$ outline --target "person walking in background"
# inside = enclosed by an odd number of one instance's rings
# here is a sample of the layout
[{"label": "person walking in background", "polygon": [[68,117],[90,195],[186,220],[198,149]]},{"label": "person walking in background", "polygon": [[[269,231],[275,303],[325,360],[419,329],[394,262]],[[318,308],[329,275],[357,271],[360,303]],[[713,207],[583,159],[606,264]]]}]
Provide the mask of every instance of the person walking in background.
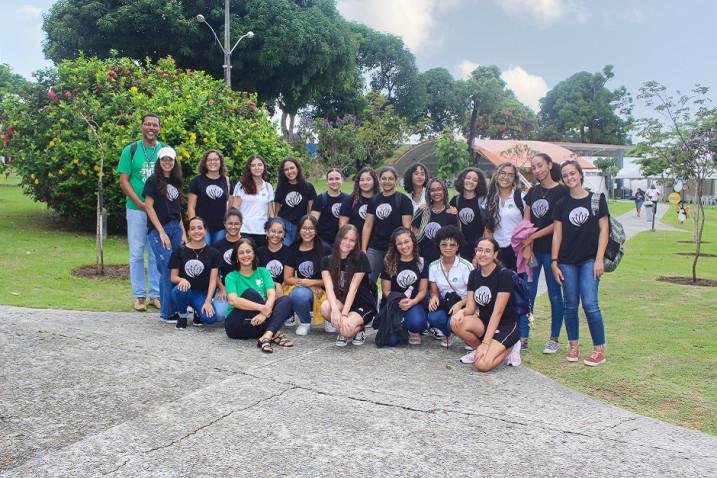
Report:
[{"label": "person walking in background", "polygon": [[252,239],[257,248],[266,245],[266,238],[264,234],[264,225],[269,218],[274,216],[273,202],[274,198],[274,191],[270,183],[265,160],[260,155],[251,155],[247,160],[242,174],[234,190],[231,202],[232,206],[240,211],[244,220],[241,231],[242,237],[247,237]]},{"label": "person walking in background", "polygon": [[208,150],[204,154],[197,167],[198,175],[191,180],[189,190],[187,205],[187,216],[190,218],[198,216],[205,220],[207,227],[205,240],[208,245],[213,245],[225,236],[224,218],[229,200],[230,184],[223,156],[218,150]]},{"label": "person walking in background", "polygon": [[657,189],[655,185],[656,184],[652,184],[650,188],[648,189],[647,194],[648,197],[653,204],[653,214],[656,214],[657,210],[657,204],[661,195],[661,194]]},{"label": "person walking in background", "polygon": [[641,209],[643,204],[645,200],[645,193],[638,187],[634,195],[634,199],[637,217],[640,217]]},{"label": "person walking in background", "polygon": [[[134,310],[147,311],[147,279],[149,283],[149,304],[159,310],[161,305],[159,287],[159,276],[155,256],[147,241],[148,222],[143,193],[145,182],[153,173],[158,151],[163,145],[157,139],[160,132],[160,118],[154,114],[145,114],[140,125],[142,138],[126,146],[122,151],[117,169],[120,186],[126,197],[126,214],[130,277],[134,301]],[[145,278],[144,253],[147,249],[147,277]]]}]

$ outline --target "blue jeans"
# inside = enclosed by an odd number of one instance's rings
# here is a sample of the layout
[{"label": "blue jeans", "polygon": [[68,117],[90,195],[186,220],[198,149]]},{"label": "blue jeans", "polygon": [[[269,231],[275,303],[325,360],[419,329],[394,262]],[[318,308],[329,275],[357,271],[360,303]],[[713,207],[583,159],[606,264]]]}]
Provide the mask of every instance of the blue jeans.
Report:
[{"label": "blue jeans", "polygon": [[541,268],[544,270],[549,299],[551,304],[551,337],[559,338],[563,322],[564,312],[564,303],[561,288],[554,278],[551,267],[551,253],[547,252],[535,252],[534,255],[538,263],[532,268],[533,282],[527,282],[530,294],[531,308],[534,307],[535,300],[537,293]]},{"label": "blue jeans", "polygon": [[[181,291],[176,285],[172,290],[172,295],[178,310],[180,317],[186,317],[187,311],[187,307],[191,306],[197,314],[201,321],[206,324],[211,324],[225,319],[226,311],[226,301],[218,301],[215,296],[212,302],[214,310],[214,316],[208,317],[202,309],[207,295],[207,291],[196,290],[190,289],[186,291]],[[217,302],[224,302],[223,307]]]},{"label": "blue jeans", "polygon": [[292,289],[289,295],[294,313],[298,316],[301,323],[307,324],[311,324],[311,316],[310,314],[313,309],[314,296],[310,288],[298,286]]},{"label": "blue jeans", "polygon": [[224,239],[226,235],[226,230],[222,229],[214,232],[207,231],[205,237],[205,241],[207,245],[212,245],[220,240]]},{"label": "blue jeans", "polygon": [[129,263],[130,275],[133,297],[147,297],[146,286],[144,256],[144,251],[147,250],[147,277],[149,281],[149,297],[155,298],[160,296],[159,289],[159,275],[153,250],[148,246],[147,225],[148,218],[144,211],[126,208],[127,232],[129,251]]},{"label": "blue jeans", "polygon": [[409,332],[416,333],[422,333],[428,328],[426,309],[424,303],[419,303],[410,308],[408,311],[404,312],[404,326]]},{"label": "blue jeans", "polygon": [[285,236],[283,242],[284,246],[291,246],[297,234],[298,226],[292,223],[288,220],[282,217],[278,217],[284,225],[285,231]]},{"label": "blue jeans", "polygon": [[565,300],[564,318],[569,341],[577,341],[579,337],[579,329],[578,306],[581,300],[594,346],[605,346],[604,324],[598,303],[598,292],[599,280],[595,280],[593,272],[594,259],[590,259],[578,264],[558,264],[564,278],[563,289]]},{"label": "blue jeans", "polygon": [[162,226],[165,232],[170,239],[171,249],[166,249],[163,245],[157,230],[153,229],[148,235],[148,240],[157,260],[156,263],[160,278],[159,287],[161,305],[160,312],[160,317],[168,318],[178,311],[172,296],[173,285],[170,280],[171,274],[168,266],[172,251],[180,246],[182,241],[182,231],[178,221],[172,221]]},{"label": "blue jeans", "polygon": [[[441,309],[439,304],[439,308],[435,311],[428,311],[427,318],[429,326],[441,330],[446,337],[448,337],[453,334],[451,327],[451,318],[445,310]],[[430,298],[430,294],[426,294],[425,305],[427,311]]]}]

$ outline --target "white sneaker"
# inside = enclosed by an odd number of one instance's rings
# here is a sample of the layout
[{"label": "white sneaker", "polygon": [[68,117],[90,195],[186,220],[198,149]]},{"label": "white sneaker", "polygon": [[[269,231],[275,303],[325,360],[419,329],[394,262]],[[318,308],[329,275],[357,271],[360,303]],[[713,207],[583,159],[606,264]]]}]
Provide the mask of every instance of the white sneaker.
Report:
[{"label": "white sneaker", "polygon": [[295,315],[292,315],[291,317],[284,322],[284,326],[288,327],[292,327],[295,326],[298,321],[297,320]]},{"label": "white sneaker", "polygon": [[327,320],[325,320],[324,323],[324,328],[325,332],[329,333],[333,333],[332,334],[337,332],[337,329]]},{"label": "white sneaker", "polygon": [[466,354],[460,358],[460,362],[466,364],[474,364],[476,359],[476,352],[477,351],[473,350],[472,351],[467,354]]},{"label": "white sneaker", "polygon": [[506,361],[506,365],[510,366],[517,367],[521,365],[522,361],[520,354],[521,350],[521,344],[519,340],[513,347]]},{"label": "white sneaker", "polygon": [[309,335],[308,334],[310,330],[311,326],[311,324],[309,323],[300,323],[296,329],[296,335],[303,336]]},{"label": "white sneaker", "polygon": [[441,340],[440,345],[443,347],[447,347],[445,348],[451,347],[454,341],[454,337],[455,336],[451,335],[449,336],[445,336],[441,338]]},{"label": "white sneaker", "polygon": [[557,353],[560,347],[560,343],[556,341],[551,339],[546,344],[543,351],[544,354],[553,354]]},{"label": "white sneaker", "polygon": [[363,330],[358,332],[356,336],[354,336],[352,340],[352,344],[355,345],[359,346],[364,344],[365,340],[365,330],[364,332]]},{"label": "white sneaker", "polygon": [[438,340],[444,337],[444,333],[439,329],[434,327],[432,327],[428,329],[429,334],[435,339]]},{"label": "white sneaker", "polygon": [[338,335],[336,341],[335,345],[339,347],[343,347],[347,345],[348,343],[348,338],[342,335]]}]

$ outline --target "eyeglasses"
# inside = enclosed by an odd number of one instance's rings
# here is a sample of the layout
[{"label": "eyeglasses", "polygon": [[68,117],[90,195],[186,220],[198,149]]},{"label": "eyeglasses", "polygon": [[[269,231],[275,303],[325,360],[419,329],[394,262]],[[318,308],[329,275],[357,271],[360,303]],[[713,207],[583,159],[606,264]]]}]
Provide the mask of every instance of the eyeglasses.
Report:
[{"label": "eyeglasses", "polygon": [[444,248],[457,248],[459,244],[455,243],[441,243],[440,242],[439,247]]},{"label": "eyeglasses", "polygon": [[498,175],[499,177],[503,177],[511,179],[512,179],[516,176],[514,174],[501,171]]},{"label": "eyeglasses", "polygon": [[161,126],[157,123],[149,123],[145,122],[144,124],[143,122],[143,126],[149,128],[158,128]]},{"label": "eyeglasses", "polygon": [[480,253],[491,254],[495,251],[493,249],[489,249],[477,248],[475,253]]},{"label": "eyeglasses", "polygon": [[305,226],[300,228],[302,229],[300,230],[307,232],[311,232],[315,231],[315,227]]},{"label": "eyeglasses", "polygon": [[220,158],[216,157],[208,157],[206,160],[206,162],[220,162],[221,160]]}]

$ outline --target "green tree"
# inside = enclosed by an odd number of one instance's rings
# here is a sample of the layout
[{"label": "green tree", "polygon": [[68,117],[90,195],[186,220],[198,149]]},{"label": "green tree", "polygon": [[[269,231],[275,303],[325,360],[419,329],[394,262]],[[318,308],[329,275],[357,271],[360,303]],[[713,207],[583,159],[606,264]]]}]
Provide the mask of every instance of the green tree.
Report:
[{"label": "green tree", "polygon": [[575,74],[559,83],[540,100],[541,109],[538,115],[539,131],[539,138],[550,141],[570,141],[586,143],[613,144],[625,144],[629,143],[628,134],[632,124],[632,99],[624,86],[611,91],[605,85],[614,75],[612,65],[606,65],[601,72],[591,73],[583,71]]},{"label": "green tree", "polygon": [[465,147],[464,142],[456,139],[452,133],[445,133],[436,140],[437,171],[440,178],[448,180],[454,178],[459,172],[470,164],[470,154]]},{"label": "green tree", "polygon": [[453,131],[459,129],[464,121],[466,106],[465,90],[461,83],[457,82],[445,68],[434,68],[419,74],[419,79],[425,88],[425,97],[424,109],[419,113],[429,121],[426,128],[428,134],[438,134],[445,130]]},{"label": "green tree", "polygon": [[20,75],[13,72],[8,64],[0,64],[0,98],[9,93],[19,94],[21,88],[27,81]]},{"label": "green tree", "polygon": [[605,157],[603,158],[597,158],[593,163],[601,172],[605,179],[606,187],[609,192],[609,196],[614,200],[614,186],[613,177],[618,173],[620,168],[617,166],[617,158]]}]

